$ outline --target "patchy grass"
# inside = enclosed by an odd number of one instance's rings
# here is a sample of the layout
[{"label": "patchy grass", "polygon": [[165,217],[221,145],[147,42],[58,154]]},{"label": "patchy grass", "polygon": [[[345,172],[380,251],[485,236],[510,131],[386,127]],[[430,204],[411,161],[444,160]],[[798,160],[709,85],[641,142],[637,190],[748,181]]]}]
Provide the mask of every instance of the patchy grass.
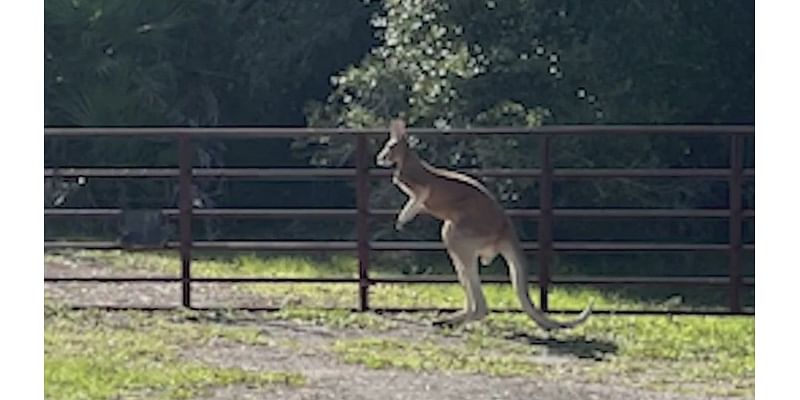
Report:
[{"label": "patchy grass", "polygon": [[108,314],[89,311],[66,311],[48,306],[45,310],[45,397],[56,399],[106,399],[140,395],[144,398],[182,399],[193,397],[213,387],[231,385],[244,385],[255,387],[277,384],[288,385],[303,385],[304,377],[296,373],[247,371],[236,368],[220,368],[181,358],[179,354],[182,345],[190,346],[211,340],[225,340],[242,343],[260,344],[264,341],[253,328],[171,322],[168,318],[132,312]]},{"label": "patchy grass", "polygon": [[[236,257],[203,258],[192,262],[192,273],[194,277],[292,277],[325,276],[357,276],[357,269],[352,257],[334,256],[321,260],[315,260],[309,257],[295,257],[285,256],[262,258],[250,254]],[[145,271],[178,276],[181,270],[180,261],[175,252],[127,252],[118,250],[102,251],[79,250],[73,252],[45,254],[45,261],[64,263],[77,263],[82,262],[113,267],[129,271]]]},{"label": "patchy grass", "polygon": [[[357,277],[357,263],[353,257],[333,256],[322,261],[307,257],[280,256],[267,258],[246,255],[232,258],[202,259],[194,261],[192,265],[192,276],[200,277]],[[307,307],[336,308],[354,308],[358,302],[358,289],[356,284],[298,284],[249,284],[237,285],[241,290],[271,299],[276,303]],[[463,290],[456,284],[378,284],[370,287],[370,304],[374,307],[421,307],[454,308],[462,307],[464,300]],[[64,263],[87,261],[128,271],[143,271],[176,276],[180,274],[180,262],[174,253],[132,253],[120,251],[79,251],[66,256],[56,255],[46,255],[46,260]],[[645,303],[631,300],[615,295],[594,290],[557,287],[550,292],[550,302],[553,308],[583,309],[591,299],[595,299],[595,308],[635,309],[652,308],[667,308],[669,304]],[[519,308],[519,303],[509,284],[483,284],[484,290],[489,306],[493,308]],[[371,276],[378,277],[396,275],[389,266],[377,265]]]},{"label": "patchy grass", "polygon": [[339,340],[333,350],[346,362],[362,364],[371,368],[401,368],[416,371],[449,371],[486,374],[498,376],[528,376],[547,379],[569,380],[607,384],[611,382],[653,390],[735,396],[754,396],[754,325],[751,318],[687,317],[672,318],[643,316],[629,317],[596,316],[587,324],[574,330],[539,336],[526,316],[515,314],[494,314],[484,322],[441,332],[442,336],[457,336],[461,341],[453,341],[364,338]]},{"label": "patchy grass", "polygon": [[492,316],[486,323],[477,328],[482,335],[506,338],[543,347],[552,353],[571,355],[583,359],[600,360],[588,372],[601,382],[613,375],[628,384],[653,388],[667,388],[678,391],[698,391],[709,394],[752,395],[754,391],[755,357],[754,339],[755,327],[753,318],[740,317],[680,316],[672,317],[650,316],[594,316],[589,323],[567,332],[559,332],[550,337],[540,338],[523,333],[530,324],[522,315],[501,314]]},{"label": "patchy grass", "polygon": [[375,313],[354,313],[347,310],[334,310],[303,308],[285,308],[274,314],[275,318],[300,322],[304,322],[327,326],[335,328],[364,329],[374,331],[387,331],[398,326],[396,322],[383,318]]},{"label": "patchy grass", "polygon": [[445,345],[432,341],[415,341],[395,339],[365,338],[337,341],[333,347],[333,351],[342,357],[345,362],[362,364],[370,368],[399,368],[417,371],[454,371],[468,373],[483,373],[498,376],[519,376],[541,374],[544,366],[528,360],[524,357],[524,353],[510,353],[505,355],[487,351],[470,351],[469,346]]},{"label": "patchy grass", "polygon": [[[356,328],[373,332],[369,338],[340,339],[331,350],[345,361],[375,368],[402,368],[417,371],[438,370],[496,375],[543,376],[549,378],[607,383],[614,382],[651,389],[752,397],[754,392],[754,320],[748,317],[658,316],[593,316],[586,325],[573,330],[545,335],[523,314],[495,313],[484,321],[453,330],[431,330],[433,336],[413,340],[383,333],[404,328],[397,321],[373,314],[321,309],[327,307],[353,307],[357,300],[357,287],[353,284],[282,284],[278,285],[241,285],[239,289],[271,299],[290,299],[288,307],[269,317],[300,321],[340,328]],[[242,257],[231,260],[205,260],[194,263],[194,276],[355,276],[355,263],[352,258],[340,257],[321,262],[301,257],[279,257],[271,258]],[[377,285],[371,289],[371,305],[399,307],[419,306],[444,308],[459,307],[463,304],[463,293],[457,285]],[[669,303],[647,304],[595,290],[555,288],[551,298],[552,307],[580,309],[593,297],[597,308],[634,309],[658,307],[669,308]],[[176,257],[114,252],[82,252],[77,255],[123,269],[178,274],[179,264]],[[518,303],[509,285],[484,285],[489,306],[497,308],[518,308]],[[201,337],[228,335],[230,340],[260,340],[246,331],[226,332],[195,333]],[[415,323],[425,323],[436,316],[428,313],[402,316]],[[220,380],[231,379],[221,375]]]}]

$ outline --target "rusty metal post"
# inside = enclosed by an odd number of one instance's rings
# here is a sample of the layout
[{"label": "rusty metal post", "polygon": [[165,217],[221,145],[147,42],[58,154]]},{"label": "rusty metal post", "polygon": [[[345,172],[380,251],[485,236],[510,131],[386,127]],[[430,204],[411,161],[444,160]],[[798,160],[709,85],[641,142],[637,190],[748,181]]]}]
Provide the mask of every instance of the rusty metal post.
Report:
[{"label": "rusty metal post", "polygon": [[729,276],[730,280],[729,305],[731,313],[741,313],[742,262],[742,235],[743,213],[742,205],[743,173],[743,136],[731,135],[730,155],[729,204],[730,211],[729,222]]},{"label": "rusty metal post", "polygon": [[368,222],[369,224],[369,186],[368,149],[367,136],[363,134],[357,136],[356,155],[356,199],[357,207],[356,220],[357,242],[357,251],[359,270],[359,311],[365,311],[369,309],[369,287],[370,283],[368,271],[370,254],[369,235]]},{"label": "rusty metal post", "polygon": [[539,180],[539,202],[540,212],[538,226],[537,240],[539,248],[537,254],[539,266],[539,281],[541,309],[546,312],[549,308],[548,294],[551,274],[550,269],[553,258],[553,241],[552,237],[553,223],[552,196],[552,186],[553,168],[550,149],[551,143],[551,136],[545,135],[540,140],[540,162],[541,174]]},{"label": "rusty metal post", "polygon": [[178,134],[179,170],[179,238],[180,244],[179,249],[181,261],[182,305],[187,308],[191,308],[191,260],[192,238],[191,222],[192,218],[192,150],[190,138],[188,133],[182,133]]}]

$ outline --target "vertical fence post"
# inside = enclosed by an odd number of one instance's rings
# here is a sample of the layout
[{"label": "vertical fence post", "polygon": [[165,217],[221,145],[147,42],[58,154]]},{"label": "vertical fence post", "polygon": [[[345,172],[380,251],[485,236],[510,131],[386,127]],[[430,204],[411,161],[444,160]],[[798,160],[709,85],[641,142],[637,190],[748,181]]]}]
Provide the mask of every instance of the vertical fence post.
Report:
[{"label": "vertical fence post", "polygon": [[552,192],[552,182],[553,168],[550,149],[551,143],[551,136],[545,135],[540,138],[540,156],[539,154],[541,172],[539,180],[539,202],[540,214],[538,224],[537,240],[538,244],[538,252],[540,300],[542,310],[546,312],[549,308],[548,294],[550,282],[550,268],[553,258],[552,229],[553,231]]},{"label": "vertical fence post", "polygon": [[742,235],[743,213],[742,207],[743,167],[743,136],[732,134],[730,141],[730,164],[729,195],[729,274],[730,282],[729,299],[730,313],[741,313],[741,298],[742,274],[741,270],[742,248]]},{"label": "vertical fence post", "polygon": [[191,260],[192,238],[191,222],[192,218],[192,150],[190,138],[188,133],[180,133],[178,137],[179,189],[179,231],[180,243],[179,247],[181,261],[182,305],[187,308],[191,308]]},{"label": "vertical fence post", "polygon": [[357,251],[359,270],[359,311],[365,311],[369,309],[369,286],[370,284],[368,272],[370,253],[368,221],[369,217],[369,177],[367,140],[367,136],[363,134],[357,135],[356,152],[356,192],[357,214],[356,220],[357,240]]}]

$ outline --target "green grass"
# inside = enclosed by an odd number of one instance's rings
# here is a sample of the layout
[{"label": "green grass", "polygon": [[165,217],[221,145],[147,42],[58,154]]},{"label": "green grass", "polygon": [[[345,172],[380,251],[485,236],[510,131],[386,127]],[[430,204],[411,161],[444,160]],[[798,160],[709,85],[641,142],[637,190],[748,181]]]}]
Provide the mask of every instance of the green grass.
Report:
[{"label": "green grass", "polygon": [[302,385],[305,379],[302,375],[277,371],[273,372],[252,372],[237,368],[222,368],[180,358],[181,345],[193,346],[213,339],[252,344],[263,344],[263,340],[253,328],[221,326],[171,322],[168,318],[151,316],[135,312],[113,314],[113,320],[99,312],[85,311],[66,311],[48,307],[45,311],[45,397],[55,399],[106,399],[141,394],[148,398],[178,399],[191,398],[214,386],[241,385],[260,387],[273,384]]},{"label": "green grass", "polygon": [[[261,258],[250,255],[232,258],[204,259],[194,261],[192,265],[192,277],[357,277],[357,264],[352,257],[336,256],[320,261],[308,257],[286,256]],[[286,303],[308,307],[325,307],[352,308],[358,304],[358,289],[356,284],[247,284],[238,286],[244,291],[265,296],[281,304]],[[463,289],[457,284],[378,284],[370,287],[370,305],[374,307],[417,307],[460,308],[464,301]],[[68,257],[91,259],[100,264],[125,269],[135,269],[175,276],[180,274],[180,263],[174,252],[165,254],[141,253],[128,253],[120,251],[82,251]],[[589,289],[568,289],[556,287],[550,293],[550,303],[553,308],[582,309],[587,305],[590,299],[594,299],[596,308],[634,309],[653,308],[667,308],[667,304],[656,302],[647,303],[631,300],[621,296]],[[483,284],[484,290],[489,306],[493,308],[519,308],[519,302],[508,284]],[[376,265],[373,277],[397,275],[391,265]],[[63,256],[48,256],[52,260],[61,260]],[[533,286],[530,292],[535,293],[537,287]]]},{"label": "green grass", "polygon": [[[339,340],[333,349],[347,362],[362,364],[372,368],[401,368],[416,371],[433,370],[488,374],[498,376],[525,376],[599,383],[617,382],[630,386],[661,390],[697,392],[708,394],[753,396],[754,391],[754,325],[752,319],[684,316],[672,318],[643,316],[629,317],[594,316],[589,323],[574,330],[547,335],[537,333],[525,316],[516,314],[497,314],[489,317],[485,322],[442,333],[459,337],[458,344],[444,344],[435,340],[422,340],[367,338]],[[548,363],[547,357],[567,357],[571,362]]]},{"label": "green grass", "polygon": [[[354,328],[374,332],[371,337],[338,340],[331,350],[345,361],[373,368],[402,368],[416,371],[437,370],[505,376],[512,375],[581,380],[604,383],[611,381],[658,390],[685,391],[713,394],[753,396],[754,390],[754,319],[746,317],[660,316],[593,316],[588,323],[574,330],[545,335],[523,314],[495,313],[484,321],[453,330],[432,330],[434,337],[413,340],[384,334],[398,328],[397,321],[374,314],[320,309],[329,306],[354,307],[357,301],[357,288],[355,284],[318,285],[311,284],[241,285],[239,289],[271,299],[291,298],[290,306],[270,317],[301,321],[339,328]],[[193,264],[193,276],[355,276],[355,262],[352,258],[340,257],[323,262],[301,257],[279,257],[269,258],[242,257],[231,260],[201,260]],[[460,307],[463,303],[463,293],[457,285],[377,285],[370,290],[372,306],[410,307]],[[633,309],[660,307],[664,309],[671,307],[668,303],[645,303],[598,290],[556,288],[551,295],[551,307],[582,309],[590,298],[596,299],[596,308]],[[80,254],[120,268],[133,268],[172,274],[178,274],[179,264],[175,257],[113,252],[85,252]],[[490,308],[519,308],[509,285],[484,285]],[[407,320],[426,323],[436,315],[428,313],[402,316]],[[568,357],[570,362],[548,363],[542,356]],[[387,274],[390,266],[380,266],[376,274]]]}]

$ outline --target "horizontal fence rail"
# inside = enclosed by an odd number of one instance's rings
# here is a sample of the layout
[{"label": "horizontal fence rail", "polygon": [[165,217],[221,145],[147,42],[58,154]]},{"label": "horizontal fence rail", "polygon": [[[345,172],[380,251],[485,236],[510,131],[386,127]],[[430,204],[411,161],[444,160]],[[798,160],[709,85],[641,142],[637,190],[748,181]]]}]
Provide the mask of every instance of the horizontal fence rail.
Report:
[{"label": "horizontal fence rail", "polygon": [[[430,276],[370,277],[370,253],[386,251],[443,251],[442,242],[414,241],[370,241],[369,220],[395,218],[398,210],[369,208],[368,181],[389,178],[391,170],[369,168],[367,136],[386,135],[387,129],[313,128],[187,128],[177,127],[141,128],[45,128],[45,136],[69,138],[100,137],[165,138],[178,141],[179,167],[71,167],[45,168],[44,178],[156,178],[177,179],[179,184],[179,207],[159,210],[166,218],[177,220],[179,240],[167,242],[160,246],[126,246],[114,241],[44,241],[45,250],[80,249],[179,250],[182,275],[174,277],[45,277],[45,282],[90,282],[105,283],[142,282],[181,283],[182,306],[192,308],[191,283],[338,283],[359,284],[359,302],[355,310],[397,311],[401,309],[369,307],[369,288],[375,284],[456,283],[455,276]],[[530,279],[531,283],[539,285],[541,306],[545,311],[570,312],[577,310],[554,310],[549,308],[548,297],[551,285],[627,286],[631,285],[678,286],[720,286],[728,288],[729,306],[726,311],[646,310],[598,310],[602,313],[638,314],[649,313],[754,314],[753,309],[741,307],[742,287],[754,287],[754,278],[742,277],[742,252],[755,250],[755,244],[742,242],[742,225],[745,220],[755,218],[755,210],[742,208],[742,186],[755,178],[755,170],[743,166],[743,139],[754,136],[754,126],[734,125],[590,126],[586,125],[527,128],[492,127],[441,130],[411,127],[410,134],[456,136],[521,134],[539,136],[539,168],[511,169],[469,169],[461,171],[480,177],[535,178],[541,184],[539,209],[507,209],[510,217],[538,220],[538,242],[523,242],[524,250],[537,253],[540,275]],[[638,169],[600,168],[553,168],[551,158],[553,138],[569,135],[724,135],[730,138],[731,159],[729,168],[644,168]],[[602,178],[663,178],[726,181],[729,188],[729,208],[723,209],[553,208],[552,201],[552,180]],[[351,137],[355,142],[355,168],[192,168],[192,139],[223,138],[285,138],[318,135]],[[251,208],[210,209],[192,208],[192,180],[209,178],[308,180],[328,179],[351,180],[356,184],[356,209],[305,208],[289,209]],[[331,251],[356,252],[359,267],[357,277],[309,278],[247,277],[192,277],[192,251]],[[669,277],[605,276],[550,276],[555,252],[627,252],[632,251],[700,252],[728,252],[729,276]],[[556,241],[552,239],[553,221],[564,218],[606,219],[611,218],[712,218],[729,220],[729,241],[725,243],[672,243]],[[301,218],[350,219],[356,223],[356,241],[194,241],[190,235],[193,218]],[[123,216],[124,210],[117,208],[44,208],[45,216],[51,218],[79,217],[96,218]],[[484,283],[508,283],[507,276],[482,276]]]},{"label": "horizontal fence rail", "polygon": [[[720,209],[634,209],[553,209],[553,216],[563,218],[730,218],[731,210]],[[294,209],[222,208],[216,209],[193,209],[193,216],[200,218],[226,217],[233,218],[274,218],[311,219],[353,217],[357,216],[357,209],[328,209],[316,208]],[[69,217],[73,216],[92,217],[108,217],[121,216],[125,210],[112,208],[45,208],[44,215],[48,217]],[[533,209],[507,209],[507,214],[513,218],[540,218],[540,211]],[[394,218],[400,210],[388,209],[374,209],[369,211],[369,216],[383,219]],[[176,209],[162,209],[161,213],[166,217],[175,218],[179,216],[180,211]],[[741,214],[745,218],[755,218],[755,209],[744,209]]]},{"label": "horizontal fence rail", "polygon": [[[723,285],[729,285],[730,281],[728,277],[721,276],[697,277],[655,277],[619,276],[607,277],[585,276],[552,276],[549,281],[553,283],[572,285],[667,285],[671,286],[678,285],[693,286],[702,285],[706,286]],[[210,283],[356,283],[360,282],[359,278],[334,277],[320,278],[281,277],[193,277],[191,282]],[[168,276],[152,277],[122,276],[100,277],[88,276],[90,277],[57,277],[47,278],[47,282],[88,282],[117,283],[174,283],[181,282],[182,278],[178,276],[172,277]],[[459,283],[455,276],[416,276],[368,278],[369,284],[419,283],[436,284],[448,284]],[[508,276],[487,276],[481,276],[481,282],[487,284],[501,284],[508,283]],[[743,285],[752,286],[756,285],[753,278],[743,278]],[[541,281],[533,276],[528,283],[537,284]]]},{"label": "horizontal fence rail", "polygon": [[[334,128],[248,127],[201,127],[197,128],[177,127],[88,127],[84,128],[66,127],[45,127],[45,135],[53,137],[60,136],[87,137],[91,136],[132,137],[156,137],[175,136],[186,133],[198,138],[218,137],[264,138],[327,135],[386,135],[389,128]],[[754,135],[754,126],[750,125],[568,125],[564,126],[520,127],[478,127],[445,129],[429,128],[407,128],[408,133],[418,135],[455,135],[453,136],[518,134],[549,135],[555,136],[564,135],[707,135]]]},{"label": "horizontal fence rail", "polygon": [[[328,178],[352,179],[357,176],[356,170],[349,168],[192,168],[192,176],[196,178],[231,178],[313,180]],[[551,174],[553,178],[672,178],[678,177],[700,179],[726,178],[730,176],[730,171],[726,169],[692,168],[672,169],[554,169]],[[128,178],[173,178],[181,176],[178,168],[45,168],[44,177]],[[540,169],[492,169],[474,170],[467,169],[460,172],[483,177],[530,178],[536,178],[542,175]],[[369,177],[373,179],[391,177],[391,171],[384,169],[369,169]],[[742,172],[744,177],[754,177],[754,169],[747,169]]]},{"label": "horizontal fence rail", "polygon": [[[731,214],[731,210],[721,209],[633,209],[553,209],[554,217],[575,218],[728,218]],[[356,209],[330,209],[316,208],[294,209],[225,208],[193,210],[193,216],[198,217],[272,218],[329,218],[354,217],[358,214]],[[91,217],[104,217],[119,216],[123,214],[124,209],[108,208],[45,208],[44,216],[55,217],[59,216],[64,217],[76,216]],[[507,214],[514,218],[539,218],[540,210],[530,209],[507,209]],[[400,210],[393,209],[373,209],[369,211],[370,216],[384,218],[394,218]],[[180,211],[176,209],[162,209],[161,213],[168,217],[178,217]],[[754,218],[755,209],[746,209],[742,211],[745,218]]]},{"label": "horizontal fence rail", "polygon": [[[274,251],[347,251],[358,250],[358,241],[223,241],[193,241],[193,248],[197,250]],[[593,251],[725,251],[729,249],[729,244],[657,243],[623,242],[552,242],[553,249],[568,252]],[[104,250],[123,250],[127,249],[138,250],[180,249],[181,243],[177,241],[171,241],[162,246],[146,246],[128,247],[114,241],[45,241],[45,249],[81,249]],[[440,251],[445,249],[441,242],[431,241],[370,241],[369,246],[372,251]],[[527,251],[539,251],[539,244],[534,242],[522,242],[522,248]],[[742,245],[744,250],[754,250],[754,245]]]}]

